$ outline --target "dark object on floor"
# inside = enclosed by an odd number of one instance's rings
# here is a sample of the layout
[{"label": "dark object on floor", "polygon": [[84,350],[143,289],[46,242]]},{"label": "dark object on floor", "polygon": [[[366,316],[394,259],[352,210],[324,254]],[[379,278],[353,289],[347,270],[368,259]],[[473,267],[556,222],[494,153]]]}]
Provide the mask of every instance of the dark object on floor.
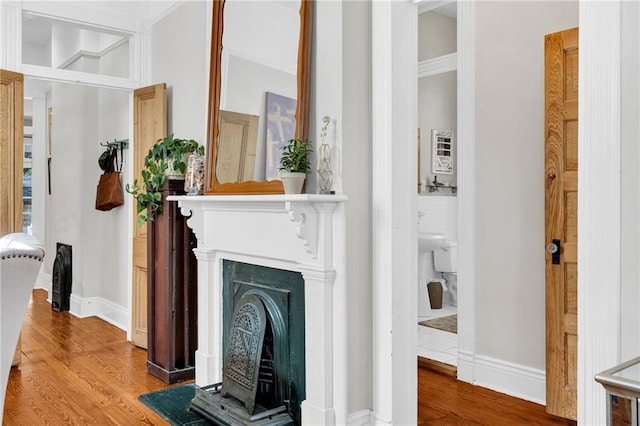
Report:
[{"label": "dark object on floor", "polygon": [[169,388],[141,395],[137,398],[143,403],[160,415],[173,426],[200,426],[213,425],[210,422],[193,412],[189,411],[189,405],[195,394],[195,384],[188,384]]},{"label": "dark object on floor", "polygon": [[443,289],[443,284],[439,281],[432,281],[427,284],[428,293],[431,309],[442,309]]},{"label": "dark object on floor", "polygon": [[439,318],[428,320],[420,321],[419,324],[420,325],[437,329],[453,333],[457,333],[457,314],[453,315]]},{"label": "dark object on floor", "polygon": [[51,306],[52,310],[60,312],[65,312],[70,310],[70,297],[72,290],[72,246],[58,242],[56,245],[56,254],[53,265],[52,292]]}]

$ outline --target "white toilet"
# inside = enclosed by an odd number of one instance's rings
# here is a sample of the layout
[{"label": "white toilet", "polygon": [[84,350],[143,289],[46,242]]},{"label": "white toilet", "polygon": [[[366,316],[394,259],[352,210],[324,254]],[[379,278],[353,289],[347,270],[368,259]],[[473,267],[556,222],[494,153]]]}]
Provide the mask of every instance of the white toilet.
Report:
[{"label": "white toilet", "polygon": [[458,260],[458,249],[457,242],[446,240],[441,246],[433,251],[434,265],[435,271],[442,273],[443,277],[446,281],[447,290],[444,294],[445,299],[443,303],[444,305],[457,306],[457,282]]}]

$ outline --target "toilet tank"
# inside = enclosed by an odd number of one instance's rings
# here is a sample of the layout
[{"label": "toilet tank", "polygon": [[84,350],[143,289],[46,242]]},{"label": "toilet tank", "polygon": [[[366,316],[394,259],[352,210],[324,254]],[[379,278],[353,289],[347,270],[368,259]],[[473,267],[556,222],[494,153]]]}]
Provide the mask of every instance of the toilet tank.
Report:
[{"label": "toilet tank", "polygon": [[458,251],[457,242],[453,241],[446,241],[441,247],[433,251],[434,255],[434,269],[439,272],[446,272],[453,273],[458,271]]}]

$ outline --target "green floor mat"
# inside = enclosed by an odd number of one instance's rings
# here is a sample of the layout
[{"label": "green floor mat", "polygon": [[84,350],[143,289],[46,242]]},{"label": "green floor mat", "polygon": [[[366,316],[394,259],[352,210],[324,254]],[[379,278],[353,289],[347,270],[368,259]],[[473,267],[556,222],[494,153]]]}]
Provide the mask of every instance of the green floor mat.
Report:
[{"label": "green floor mat", "polygon": [[180,386],[174,387],[141,395],[138,398],[139,400],[153,410],[174,426],[197,425],[213,425],[210,422],[189,410],[189,405],[195,394],[195,384],[187,384]]}]

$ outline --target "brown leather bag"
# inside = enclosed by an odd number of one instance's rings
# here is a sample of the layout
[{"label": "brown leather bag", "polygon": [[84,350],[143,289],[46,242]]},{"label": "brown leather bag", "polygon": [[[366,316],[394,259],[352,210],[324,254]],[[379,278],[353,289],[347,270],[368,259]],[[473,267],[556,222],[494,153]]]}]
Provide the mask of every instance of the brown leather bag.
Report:
[{"label": "brown leather bag", "polygon": [[99,182],[97,188],[95,207],[97,210],[104,211],[108,211],[116,207],[120,206],[124,203],[123,192],[120,178],[121,172],[117,171],[118,172],[105,173],[100,176]]},{"label": "brown leather bag", "polygon": [[[121,175],[122,159],[118,168],[118,158],[117,149],[113,146],[108,146],[107,150],[102,154],[98,161],[101,168],[104,172],[100,177],[97,187],[95,209],[102,211],[109,211],[116,207],[123,205],[124,201],[120,175]],[[120,144],[121,157],[123,153],[123,145]]]}]

